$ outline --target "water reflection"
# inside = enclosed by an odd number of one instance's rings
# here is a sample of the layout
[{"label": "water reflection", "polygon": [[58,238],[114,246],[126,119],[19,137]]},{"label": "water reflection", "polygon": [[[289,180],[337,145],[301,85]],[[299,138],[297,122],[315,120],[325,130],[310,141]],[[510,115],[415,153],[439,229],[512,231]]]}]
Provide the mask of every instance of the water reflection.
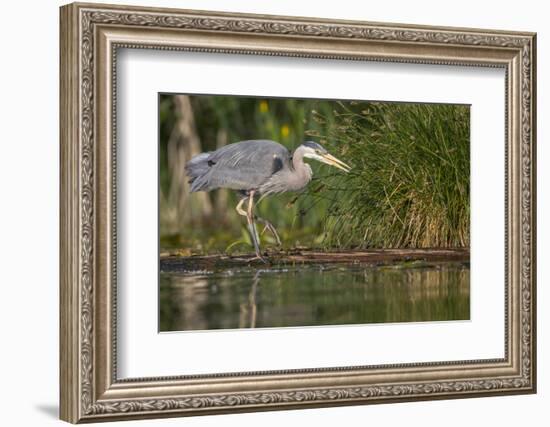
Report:
[{"label": "water reflection", "polygon": [[211,272],[207,271],[189,272],[161,272],[160,287],[160,331],[169,331],[324,325],[422,321],[462,320],[469,319],[470,311],[469,265],[462,263],[441,263],[427,265],[385,266],[329,264],[263,269],[248,268]]}]

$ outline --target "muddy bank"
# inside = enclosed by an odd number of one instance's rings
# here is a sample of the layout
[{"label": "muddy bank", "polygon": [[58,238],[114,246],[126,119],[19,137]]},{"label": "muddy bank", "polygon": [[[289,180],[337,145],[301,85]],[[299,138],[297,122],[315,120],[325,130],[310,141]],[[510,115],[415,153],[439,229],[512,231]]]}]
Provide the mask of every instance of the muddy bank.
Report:
[{"label": "muddy bank", "polygon": [[349,264],[354,263],[382,265],[416,262],[469,262],[470,254],[468,249],[459,248],[455,249],[387,249],[327,252],[312,250],[297,250],[270,252],[266,258],[267,264],[255,258],[253,254],[232,256],[226,255],[190,256],[183,256],[168,254],[161,254],[160,261],[160,270],[165,272],[174,271],[213,270],[224,268],[234,268],[250,266],[270,266],[294,264],[337,263]]}]

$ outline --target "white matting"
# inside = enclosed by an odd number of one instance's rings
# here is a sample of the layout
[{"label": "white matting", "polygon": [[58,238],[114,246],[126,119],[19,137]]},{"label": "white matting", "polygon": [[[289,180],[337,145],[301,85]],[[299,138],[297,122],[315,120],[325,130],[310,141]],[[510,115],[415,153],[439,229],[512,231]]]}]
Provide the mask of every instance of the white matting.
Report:
[{"label": "white matting", "polygon": [[[221,55],[143,50],[121,50],[118,57],[118,244],[118,368],[119,378],[321,367],[475,359],[504,357],[504,70],[498,69],[342,61],[321,61],[311,59]],[[422,102],[468,103],[471,108],[471,321],[465,321],[193,332],[158,333],[158,221],[157,214],[158,92],[226,94]]]}]

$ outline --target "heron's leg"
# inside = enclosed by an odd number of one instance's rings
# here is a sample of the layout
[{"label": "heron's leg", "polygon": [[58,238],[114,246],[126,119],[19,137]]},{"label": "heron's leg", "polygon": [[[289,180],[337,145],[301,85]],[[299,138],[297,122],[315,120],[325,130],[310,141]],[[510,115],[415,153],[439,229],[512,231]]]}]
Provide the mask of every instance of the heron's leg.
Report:
[{"label": "heron's leg", "polygon": [[259,222],[263,224],[264,224],[264,228],[262,232],[262,235],[266,229],[270,231],[276,240],[277,245],[281,247],[282,243],[278,234],[275,228],[270,222],[265,219],[255,215],[255,219]]},{"label": "heron's leg", "polygon": [[239,215],[247,217],[247,212],[241,208],[246,198],[242,198],[239,202],[237,206],[236,205],[236,210]]},{"label": "heron's leg", "polygon": [[253,209],[254,201],[253,199],[254,195],[254,191],[252,190],[249,195],[248,202],[248,208],[246,213],[249,231],[252,239],[257,258],[263,260],[263,257],[261,256],[260,249],[259,238],[254,221]]},{"label": "heron's leg", "polygon": [[242,208],[243,203],[249,198],[245,197],[241,199],[236,207],[236,210],[238,214],[247,218],[248,228],[249,233],[251,237],[256,253],[256,257],[251,260],[258,258],[263,261],[264,261],[259,252],[259,239],[257,231],[253,221],[251,222],[249,219],[249,213]]}]

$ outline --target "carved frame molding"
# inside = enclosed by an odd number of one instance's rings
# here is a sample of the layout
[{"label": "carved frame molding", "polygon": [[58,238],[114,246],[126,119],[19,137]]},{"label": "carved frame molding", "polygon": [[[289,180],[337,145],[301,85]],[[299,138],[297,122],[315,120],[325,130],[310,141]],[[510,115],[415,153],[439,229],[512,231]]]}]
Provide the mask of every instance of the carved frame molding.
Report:
[{"label": "carved frame molding", "polygon": [[[535,391],[535,208],[535,34],[313,19],[86,4],[73,4],[61,7],[61,121],[61,248],[60,343],[61,419],[75,422],[215,413],[474,396],[507,393],[531,393]],[[504,67],[507,73],[506,232],[507,258],[505,359],[481,360],[370,367],[354,367],[165,378],[116,380],[116,159],[116,53],[118,48],[138,48],[184,50],[233,54],[276,55],[336,59]]]}]

